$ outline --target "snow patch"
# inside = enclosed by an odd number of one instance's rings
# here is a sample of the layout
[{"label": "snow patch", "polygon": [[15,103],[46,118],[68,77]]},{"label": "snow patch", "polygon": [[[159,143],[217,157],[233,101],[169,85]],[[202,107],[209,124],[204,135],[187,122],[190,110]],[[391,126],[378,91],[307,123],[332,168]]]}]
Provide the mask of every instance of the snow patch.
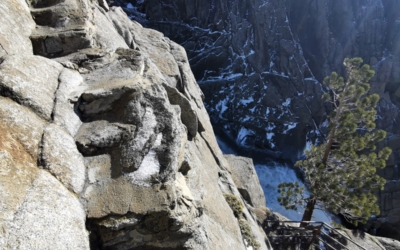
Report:
[{"label": "snow patch", "polygon": [[254,135],[254,131],[251,130],[244,127],[241,127],[241,128],[237,136],[237,137],[236,141],[238,145],[242,145],[245,146],[245,143],[248,136]]},{"label": "snow patch", "polygon": [[252,108],[248,110],[252,113],[254,113],[255,112],[256,106],[255,106]]},{"label": "snow patch", "polygon": [[252,118],[250,116],[246,115],[246,117],[242,119],[241,118],[241,122],[247,122]]},{"label": "snow patch", "polygon": [[298,123],[294,122],[292,123],[284,124],[285,128],[285,130],[281,133],[284,134],[285,134],[290,130],[296,127]]},{"label": "snow patch", "polygon": [[291,98],[287,98],[283,104],[282,102],[282,106],[287,107],[289,106],[291,102]]},{"label": "snow patch", "polygon": [[246,105],[250,103],[254,102],[254,101],[253,97],[249,97],[248,99],[240,99],[242,100],[238,101],[244,105]]},{"label": "snow patch", "polygon": [[323,123],[322,122],[321,127],[328,127],[329,123],[328,119],[325,119]]},{"label": "snow patch", "polygon": [[222,100],[216,105],[216,109],[219,111],[219,117],[222,118],[222,114],[228,109],[227,104],[227,100],[225,99],[226,100]]},{"label": "snow patch", "polygon": [[225,79],[230,80],[232,80],[240,77],[244,75],[241,73],[234,73],[236,74],[232,74],[225,76]]},{"label": "snow patch", "polygon": [[270,108],[268,106],[266,110],[266,115],[268,116],[270,112]]},{"label": "snow patch", "polygon": [[274,148],[275,146],[275,145],[272,140],[272,138],[275,134],[272,132],[266,134],[266,138],[267,138],[271,148]]},{"label": "snow patch", "polygon": [[[278,190],[277,186],[283,182],[292,182],[296,181],[302,183],[300,179],[296,175],[294,170],[288,166],[284,165],[279,165],[275,163],[270,165],[256,164],[255,167],[258,176],[263,190],[266,195],[267,203],[267,207],[271,209],[272,211],[277,212],[286,217],[292,220],[301,221],[304,210],[300,208],[298,211],[290,210],[286,210],[285,207],[281,206],[277,200],[279,196]],[[317,221],[322,221],[330,225],[332,220],[331,215],[330,215],[320,210],[315,210],[313,214],[312,220]],[[308,193],[305,194],[307,197]]]},{"label": "snow patch", "polygon": [[[297,176],[293,168],[289,167],[289,166],[276,163],[272,163],[268,164],[255,164],[255,169],[259,179],[262,188],[266,197],[267,202],[266,206],[274,212],[277,212],[291,220],[300,221],[302,217],[304,210],[300,208],[298,211],[290,210],[286,210],[285,207],[281,206],[277,200],[279,196],[278,190],[277,186],[283,182],[292,182],[296,181],[301,184],[302,182]],[[316,221],[322,221],[328,224],[332,224],[331,223],[333,216],[323,211],[319,210],[315,210],[312,219]],[[237,152],[230,147],[229,144],[223,142],[217,136],[217,141],[221,149],[224,154],[233,154],[237,155]],[[304,194],[307,195],[308,193]]]},{"label": "snow patch", "polygon": [[152,176],[159,173],[160,169],[160,164],[157,158],[157,154],[155,150],[154,149],[159,146],[161,145],[162,135],[162,133],[159,133],[155,142],[153,146],[150,150],[149,152],[144,158],[139,168],[135,171],[134,172],[125,174],[125,175],[130,181],[132,183],[136,185],[150,187],[151,185],[150,181],[151,181]]}]

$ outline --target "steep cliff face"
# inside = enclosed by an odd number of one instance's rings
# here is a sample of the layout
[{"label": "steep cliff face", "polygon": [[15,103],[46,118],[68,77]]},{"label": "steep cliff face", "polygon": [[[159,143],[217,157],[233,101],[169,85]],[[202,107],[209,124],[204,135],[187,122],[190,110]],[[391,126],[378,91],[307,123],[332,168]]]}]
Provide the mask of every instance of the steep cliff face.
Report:
[{"label": "steep cliff face", "polygon": [[[324,90],[321,84],[323,77],[334,71],[343,72],[342,62],[345,57],[361,56],[377,72],[371,83],[371,92],[378,93],[381,97],[378,108],[377,125],[388,132],[388,137],[382,144],[389,145],[394,151],[386,169],[381,173],[388,181],[384,190],[379,195],[381,210],[381,221],[394,228],[398,227],[400,220],[398,207],[399,193],[400,130],[398,124],[400,117],[399,105],[400,77],[400,41],[399,2],[394,0],[383,1],[379,0],[342,1],[324,0],[302,1],[280,1],[274,0],[236,1],[214,0],[193,1],[179,0],[115,0],[114,2],[124,7],[130,17],[150,27],[160,30],[173,40],[183,45],[188,52],[189,61],[196,77],[206,97],[206,106],[215,125],[240,147],[262,152],[275,159],[296,160],[307,145],[321,137],[321,133],[326,125],[326,115],[330,108],[322,102],[320,97]],[[390,235],[400,236],[399,232]]]},{"label": "steep cliff face", "polygon": [[[260,149],[276,158],[296,158],[306,142],[305,134],[315,128],[315,124],[321,123],[324,112],[324,108],[318,97],[322,92],[321,85],[313,76],[303,55],[302,49],[291,28],[286,11],[286,7],[282,1],[204,1],[151,1],[144,1],[137,9],[127,9],[128,13],[146,25],[160,30],[186,48],[193,71],[207,97],[206,104],[213,120],[219,127],[223,127],[228,136],[240,146]],[[141,14],[138,9],[145,12],[145,19]],[[294,142],[289,146],[289,141]]]},{"label": "steep cliff face", "polygon": [[[224,198],[224,194],[232,194],[239,198],[240,194],[230,174],[230,166],[218,147],[207,113],[203,105],[203,95],[194,78],[184,49],[155,30],[146,29],[136,22],[131,22],[121,8],[109,7],[105,1],[73,0],[5,0],[0,5],[0,195],[0,249],[248,249],[249,242],[241,231],[238,220]],[[243,200],[245,207],[240,219],[245,221],[261,249],[270,249],[268,240],[256,222],[252,206]],[[265,205],[261,189],[261,193],[251,198],[254,204]]]}]

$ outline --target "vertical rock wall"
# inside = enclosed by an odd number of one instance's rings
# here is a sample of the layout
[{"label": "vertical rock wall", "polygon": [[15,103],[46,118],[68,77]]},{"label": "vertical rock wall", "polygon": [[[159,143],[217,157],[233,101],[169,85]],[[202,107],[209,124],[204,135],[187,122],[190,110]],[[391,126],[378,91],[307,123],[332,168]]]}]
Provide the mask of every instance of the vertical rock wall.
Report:
[{"label": "vertical rock wall", "polygon": [[[248,249],[247,244],[241,233],[238,221],[222,194],[228,193],[241,196],[231,177],[229,165],[218,147],[203,101],[203,95],[190,69],[185,50],[159,32],[144,28],[136,22],[131,22],[121,8],[110,8],[105,1],[73,0],[32,0],[28,1],[4,0],[0,6],[0,129],[0,249]],[[263,249],[269,249],[269,243],[256,221],[250,205],[246,204],[243,216],[250,225],[252,233]]]}]

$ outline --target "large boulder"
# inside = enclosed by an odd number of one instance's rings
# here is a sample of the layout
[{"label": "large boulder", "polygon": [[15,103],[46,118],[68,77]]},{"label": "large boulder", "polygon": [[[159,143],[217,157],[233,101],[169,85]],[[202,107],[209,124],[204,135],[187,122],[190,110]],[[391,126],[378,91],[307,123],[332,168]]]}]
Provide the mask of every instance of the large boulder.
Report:
[{"label": "large boulder", "polygon": [[266,201],[264,193],[262,189],[256,172],[254,166],[253,162],[251,158],[242,157],[231,155],[225,155],[225,159],[226,158],[231,168],[232,176],[234,182],[242,196],[248,203],[254,207],[266,207]]}]

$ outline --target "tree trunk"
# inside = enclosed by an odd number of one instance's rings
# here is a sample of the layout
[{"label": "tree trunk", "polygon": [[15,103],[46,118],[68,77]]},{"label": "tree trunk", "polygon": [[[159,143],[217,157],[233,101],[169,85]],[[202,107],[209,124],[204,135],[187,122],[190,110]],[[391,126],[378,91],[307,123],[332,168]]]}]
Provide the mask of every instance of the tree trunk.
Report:
[{"label": "tree trunk", "polygon": [[324,155],[322,161],[325,167],[331,150],[335,134],[336,129],[334,126],[331,131],[329,135],[327,143],[325,149]]},{"label": "tree trunk", "polygon": [[307,205],[302,218],[302,224],[301,222],[300,227],[304,227],[308,225],[308,221],[311,221],[313,212],[315,207],[316,201],[313,197],[310,197],[308,200]]}]

